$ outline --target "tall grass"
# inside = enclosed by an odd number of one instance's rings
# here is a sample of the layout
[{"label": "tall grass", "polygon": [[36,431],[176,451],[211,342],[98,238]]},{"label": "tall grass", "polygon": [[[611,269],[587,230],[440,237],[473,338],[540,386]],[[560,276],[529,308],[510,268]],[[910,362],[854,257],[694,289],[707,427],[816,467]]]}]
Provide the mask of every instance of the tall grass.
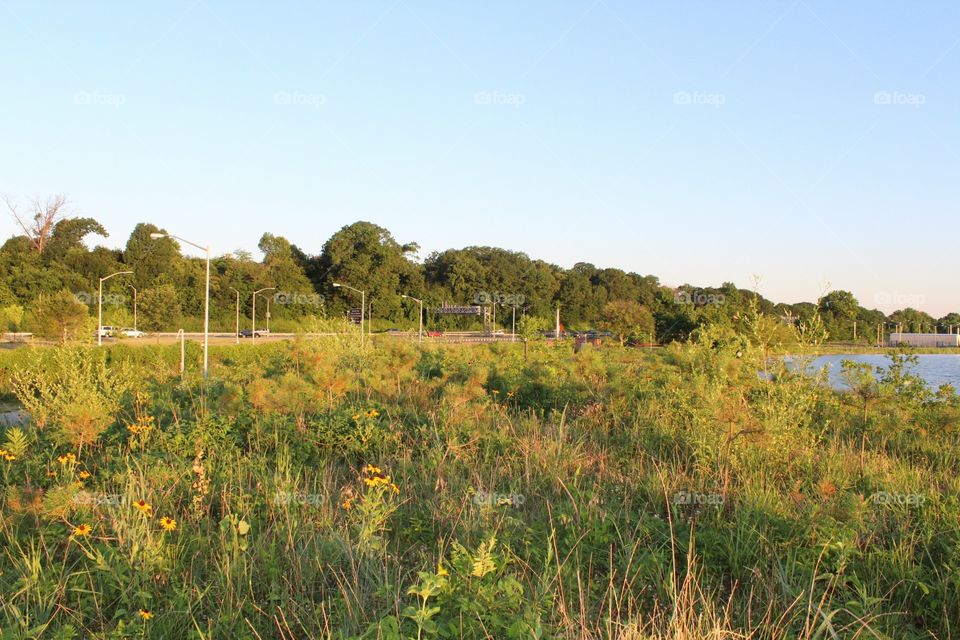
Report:
[{"label": "tall grass", "polygon": [[[211,379],[179,378],[173,349],[147,347],[96,352],[81,348],[18,352],[3,374],[27,406],[52,408],[41,422],[0,436],[14,459],[1,462],[5,489],[0,506],[0,629],[2,638],[571,638],[664,639],[711,638],[950,638],[958,623],[958,402],[954,393],[933,394],[881,379],[866,415],[857,395],[832,392],[820,378],[799,377],[770,358],[774,347],[749,335],[716,329],[690,344],[655,352],[605,348],[579,353],[537,344],[525,359],[522,345],[434,348],[387,341],[362,351],[352,339],[214,348]],[[99,395],[110,408],[110,417],[93,442],[74,437],[85,428],[76,409]],[[82,365],[98,357],[106,369],[91,371]]]}]

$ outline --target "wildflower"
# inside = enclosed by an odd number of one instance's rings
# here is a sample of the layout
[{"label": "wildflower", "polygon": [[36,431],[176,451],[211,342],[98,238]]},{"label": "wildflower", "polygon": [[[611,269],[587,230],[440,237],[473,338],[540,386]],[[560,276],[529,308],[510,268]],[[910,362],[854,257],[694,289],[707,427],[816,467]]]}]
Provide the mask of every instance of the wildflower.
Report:
[{"label": "wildflower", "polygon": [[71,452],[66,454],[58,456],[58,461],[62,464],[72,464],[76,462],[76,456]]},{"label": "wildflower", "polygon": [[361,414],[357,413],[352,416],[352,420],[354,421],[358,421],[360,417],[360,415]]},{"label": "wildflower", "polygon": [[49,477],[56,477],[56,472],[52,470],[48,470],[46,474],[48,478]]},{"label": "wildflower", "polygon": [[515,392],[513,391],[508,391],[507,396],[509,398],[513,398],[515,394]]},{"label": "wildflower", "polygon": [[391,482],[389,486],[391,491],[395,494],[399,494],[400,491],[397,485]]},{"label": "wildflower", "polygon": [[343,509],[348,511],[352,509],[352,500],[348,497],[342,504]]},{"label": "wildflower", "polygon": [[160,526],[166,531],[172,531],[176,529],[177,525],[176,521],[169,517],[163,517],[160,521]]},{"label": "wildflower", "polygon": [[441,561],[437,566],[437,575],[440,576],[449,576],[449,572],[445,569]]},{"label": "wildflower", "polygon": [[490,392],[494,395],[499,395],[499,390],[495,389],[494,389]]},{"label": "wildflower", "polygon": [[153,618],[154,614],[147,610],[140,608],[137,613],[137,614],[141,619],[145,620],[149,620]]},{"label": "wildflower", "polygon": [[4,456],[8,453],[5,449],[1,448],[0,449],[0,456]]},{"label": "wildflower", "polygon": [[78,475],[81,480],[85,480],[89,478],[90,478],[91,474],[87,471],[85,470],[81,470]]},{"label": "wildflower", "polygon": [[145,514],[149,516],[152,511],[152,506],[144,500],[142,499],[133,503],[133,507]]},{"label": "wildflower", "polygon": [[375,409],[370,410],[366,412],[367,417],[375,418],[375,417],[379,416],[379,412]]},{"label": "wildflower", "polygon": [[7,453],[3,455],[4,460],[5,460],[9,462],[15,460],[16,456],[12,454],[8,453]]},{"label": "wildflower", "polygon": [[92,526],[85,524],[81,524],[76,527],[72,530],[72,535],[78,537],[87,537],[92,531]]},{"label": "wildflower", "polygon": [[365,468],[365,472],[372,475],[380,475],[384,472],[380,468],[372,464],[368,464]]}]

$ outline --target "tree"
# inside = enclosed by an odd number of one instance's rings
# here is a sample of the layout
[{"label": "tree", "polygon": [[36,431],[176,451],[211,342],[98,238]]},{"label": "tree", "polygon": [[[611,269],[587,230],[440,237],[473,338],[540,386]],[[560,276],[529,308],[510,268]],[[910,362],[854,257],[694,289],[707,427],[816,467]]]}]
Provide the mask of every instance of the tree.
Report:
[{"label": "tree", "polygon": [[52,236],[56,225],[64,217],[67,204],[66,196],[57,194],[42,202],[36,198],[30,201],[29,206],[33,214],[21,214],[15,202],[9,198],[4,198],[7,206],[10,211],[37,253],[42,254]]},{"label": "tree", "polygon": [[606,304],[603,309],[604,318],[601,325],[619,336],[621,347],[625,344],[626,338],[635,335],[639,336],[643,340],[653,342],[655,334],[655,322],[652,314],[647,308],[632,300],[614,300]]},{"label": "tree", "polygon": [[134,273],[134,285],[142,289],[165,283],[176,283],[180,275],[182,259],[178,242],[170,238],[153,239],[149,236],[153,233],[166,233],[151,223],[138,223],[132,232],[126,244],[123,254],[123,261]]},{"label": "tree", "polygon": [[901,329],[905,332],[928,332],[935,330],[936,322],[930,315],[924,312],[909,307],[907,308],[893,312],[889,317],[891,321],[902,325]]},{"label": "tree", "polygon": [[38,336],[53,339],[63,343],[76,339],[85,328],[88,318],[88,311],[87,306],[78,300],[74,294],[66,289],[55,294],[46,296],[40,295],[33,305],[29,323],[32,332]]},{"label": "tree", "polygon": [[366,300],[374,306],[377,316],[381,318],[399,319],[404,316],[398,292],[416,296],[423,291],[423,279],[420,268],[407,257],[419,250],[415,243],[399,244],[386,229],[368,222],[357,222],[342,228],[325,243],[321,254],[311,266],[311,279],[318,289],[332,295],[336,290],[343,308],[355,306],[360,301],[349,291],[338,291],[332,287],[332,282],[339,282],[367,292]]},{"label": "tree", "polygon": [[182,313],[176,289],[171,284],[163,284],[140,291],[138,298],[138,315],[139,324],[145,329],[154,331],[175,329],[181,320]]},{"label": "tree", "polygon": [[44,255],[47,259],[62,260],[72,251],[87,251],[82,243],[83,239],[91,233],[104,237],[109,236],[102,224],[91,218],[65,218],[57,222],[46,245]]},{"label": "tree", "polygon": [[859,303],[852,293],[842,290],[836,290],[828,293],[818,301],[818,310],[823,319],[832,338],[837,339],[851,339],[853,335],[853,323],[856,319],[860,311]]}]

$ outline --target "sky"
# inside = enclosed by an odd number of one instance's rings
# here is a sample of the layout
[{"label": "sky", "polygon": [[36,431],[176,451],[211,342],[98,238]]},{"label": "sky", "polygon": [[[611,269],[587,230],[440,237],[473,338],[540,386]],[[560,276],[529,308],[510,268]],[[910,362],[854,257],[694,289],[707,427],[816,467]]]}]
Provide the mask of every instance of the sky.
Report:
[{"label": "sky", "polygon": [[[399,0],[360,2],[61,2],[0,0],[0,192],[20,202],[64,192],[77,215],[95,217],[111,234],[101,244],[121,248],[137,222],[151,222],[216,252],[253,251],[264,231],[285,236],[308,253],[319,253],[325,240],[343,226],[362,219],[382,225],[400,242],[419,242],[421,259],[436,250],[486,244],[516,250],[568,268],[578,261],[658,276],[664,284],[716,286],[728,280],[779,302],[814,301],[831,287],[851,290],[863,306],[888,312],[911,305],[938,317],[960,309],[955,267],[960,155],[960,3],[928,1],[621,2],[613,0],[426,2]],[[0,238],[17,233],[12,217],[0,209]]]}]

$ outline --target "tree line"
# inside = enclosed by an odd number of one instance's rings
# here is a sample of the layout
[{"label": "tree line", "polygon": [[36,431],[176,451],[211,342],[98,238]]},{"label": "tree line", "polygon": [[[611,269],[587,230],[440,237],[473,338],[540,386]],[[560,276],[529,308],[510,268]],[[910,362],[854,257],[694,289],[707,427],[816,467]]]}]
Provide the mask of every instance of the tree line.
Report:
[{"label": "tree line", "polygon": [[[374,329],[416,327],[419,306],[400,295],[423,299],[428,329],[478,328],[480,318],[435,313],[436,308],[448,305],[496,305],[497,325],[509,328],[516,317],[527,330],[551,327],[557,306],[567,329],[611,329],[623,339],[643,342],[683,340],[704,324],[733,323],[753,306],[787,325],[819,316],[832,339],[874,341],[876,328],[944,332],[960,324],[960,313],[937,319],[910,307],[889,315],[861,306],[849,291],[833,290],[814,303],[779,304],[727,282],[718,287],[662,285],[657,277],[579,262],[568,270],[517,251],[478,246],[434,252],[419,260],[417,243],[397,241],[387,229],[362,220],[342,227],[314,255],[282,237],[265,232],[257,245],[264,257],[258,262],[245,250],[211,258],[211,329],[233,331],[238,300],[242,327],[248,327],[254,291],[263,290],[257,300],[257,327],[263,325],[268,304],[273,330],[312,330],[343,321],[349,309],[359,308],[359,295],[332,285],[339,282],[364,291]],[[104,324],[132,326],[135,296],[138,328],[145,330],[198,330],[202,322],[205,279],[204,259],[183,255],[176,239],[150,237],[167,231],[151,223],[138,223],[122,249],[86,245],[86,239],[109,235],[95,219],[68,215],[66,198],[57,196],[46,201],[33,201],[24,210],[8,199],[7,204],[22,231],[0,246],[0,330],[30,332],[63,340],[82,335],[95,325],[99,279],[122,270],[133,273],[103,282]]]}]

